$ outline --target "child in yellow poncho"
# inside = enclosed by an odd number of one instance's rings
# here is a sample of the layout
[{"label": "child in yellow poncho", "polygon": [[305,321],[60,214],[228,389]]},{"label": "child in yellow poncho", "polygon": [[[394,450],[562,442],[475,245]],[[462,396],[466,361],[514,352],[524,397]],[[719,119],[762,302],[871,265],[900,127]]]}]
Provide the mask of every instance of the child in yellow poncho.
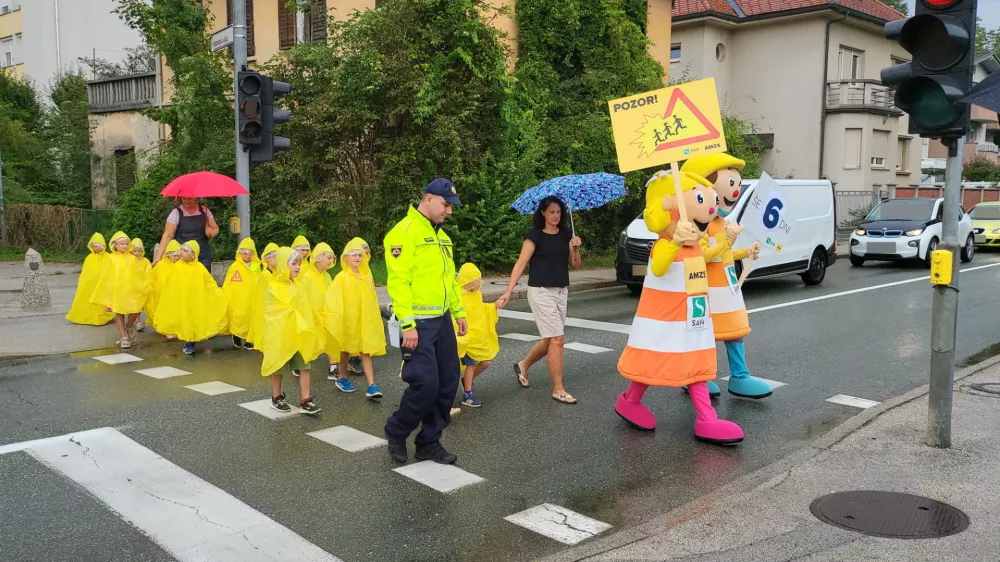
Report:
[{"label": "child in yellow poncho", "polygon": [[263,353],[261,375],[270,376],[272,381],[272,408],[283,413],[291,413],[291,408],[285,401],[285,395],[282,391],[280,369],[285,367],[298,372],[302,413],[315,414],[321,411],[310,393],[310,363],[319,356],[321,349],[317,335],[318,328],[315,322],[315,314],[297,279],[303,260],[300,254],[287,247],[281,247],[276,252],[276,269],[269,281],[264,302],[263,313],[265,320],[263,341],[255,342],[255,348]]},{"label": "child in yellow poncho", "polygon": [[257,289],[255,293],[250,328],[244,346],[247,349],[259,348],[263,340],[265,323],[263,312],[265,298],[271,277],[276,268],[276,254],[279,247],[273,243],[269,243],[265,246],[262,256],[262,266],[260,274],[257,279]]},{"label": "child in yellow poncho", "polygon": [[115,321],[119,332],[121,349],[129,349],[132,343],[129,333],[145,305],[149,287],[148,275],[144,276],[140,263],[131,253],[131,242],[125,233],[118,231],[111,238],[112,253],[107,260],[90,298],[92,304],[101,305],[111,310],[115,315]]},{"label": "child in yellow poncho", "polygon": [[310,255],[310,243],[306,237],[302,235],[299,235],[293,240],[292,249],[299,253],[303,260],[307,259]]},{"label": "child in yellow poncho", "polygon": [[[361,359],[359,356],[353,355],[348,359],[348,372],[353,375],[360,375],[364,373]],[[331,367],[331,371],[328,376],[328,380],[337,380],[341,377],[336,373],[340,365],[334,364]],[[371,255],[371,251],[369,246],[366,242],[362,241],[362,247],[365,253],[366,258],[370,259]],[[375,287],[374,278],[371,278],[373,288]]]},{"label": "child in yellow poncho", "polygon": [[71,308],[67,314],[66,319],[76,324],[102,326],[113,320],[115,315],[105,306],[91,303],[90,298],[105,266],[110,257],[106,249],[106,243],[104,237],[99,233],[94,233],[88,243],[88,249],[90,253],[84,261],[77,288]]},{"label": "child in yellow poncho", "polygon": [[261,272],[262,264],[258,258],[254,241],[249,237],[242,240],[238,247],[234,262],[227,271],[222,288],[226,296],[228,304],[229,328],[234,346],[239,348],[245,346],[251,326],[258,287],[258,278]]},{"label": "child in yellow poncho", "polygon": [[[136,258],[141,277],[145,279],[147,284],[146,295],[147,295],[145,309],[148,305],[149,297],[152,291],[152,268],[150,262],[145,256],[144,246],[142,240],[138,238],[134,238],[131,242],[131,254]],[[142,321],[141,317],[141,313],[136,313],[136,318],[129,336],[134,341],[136,336],[135,332],[140,332],[144,330],[145,326]]]},{"label": "child in yellow poncho", "polygon": [[[325,295],[324,313],[329,342],[327,349],[333,351],[330,355],[331,359],[338,358],[340,372],[346,374],[348,359],[353,355],[361,357],[363,370],[368,383],[366,397],[376,399],[384,396],[374,381],[372,357],[386,354],[386,340],[376,293],[369,264],[370,257],[364,252],[362,239],[356,237],[347,244],[341,256],[341,269]],[[345,376],[337,381],[337,387],[344,391],[344,386],[354,387]]]},{"label": "child in yellow poncho", "polygon": [[164,291],[160,296],[155,316],[158,330],[162,333],[174,335],[183,342],[183,352],[187,355],[193,355],[195,351],[195,344],[220,334],[226,329],[227,319],[227,306],[225,296],[210,273],[198,260],[201,246],[195,241],[188,241],[181,245],[180,258],[171,269]]},{"label": "child in yellow poncho", "polygon": [[[332,249],[328,244],[320,242],[314,247],[308,259],[303,258],[299,281],[303,291],[307,297],[311,308],[314,312],[316,325],[321,328],[324,326],[324,300],[326,292],[332,281],[328,272],[334,262],[334,254]],[[337,355],[328,353],[325,329],[318,329],[317,336],[320,346],[327,354],[331,364],[335,362]],[[345,387],[338,386],[341,390],[347,392],[354,392],[353,386]]]},{"label": "child in yellow poncho", "polygon": [[499,352],[499,342],[496,328],[499,318],[496,303],[484,304],[481,289],[483,283],[481,271],[473,263],[464,263],[457,275],[458,284],[462,287],[461,299],[467,315],[468,329],[466,335],[457,337],[459,353],[464,370],[463,379],[464,394],[462,404],[475,408],[481,407],[482,402],[472,394],[473,380],[485,371]]},{"label": "child in yellow poncho", "polygon": [[[176,240],[172,238],[165,248],[162,258],[152,267],[150,293],[147,299],[146,310],[147,325],[152,327],[158,331],[155,320],[155,314],[159,301],[159,297],[163,292],[170,274],[175,262],[179,259],[180,243]],[[174,339],[174,335],[164,334],[169,339]]]}]

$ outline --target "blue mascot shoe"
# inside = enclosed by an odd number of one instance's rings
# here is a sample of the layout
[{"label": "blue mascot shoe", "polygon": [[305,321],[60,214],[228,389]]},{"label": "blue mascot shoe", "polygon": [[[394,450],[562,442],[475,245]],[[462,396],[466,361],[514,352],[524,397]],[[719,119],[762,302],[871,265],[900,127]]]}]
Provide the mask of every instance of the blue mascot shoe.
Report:
[{"label": "blue mascot shoe", "polygon": [[771,395],[773,390],[768,384],[752,376],[740,377],[731,376],[728,381],[728,392],[736,396],[754,399],[759,399],[767,397]]},{"label": "blue mascot shoe", "polygon": [[[710,398],[718,398],[721,394],[721,389],[715,381],[711,380],[707,381],[707,385]],[[686,385],[682,387],[685,392],[689,391]]]}]

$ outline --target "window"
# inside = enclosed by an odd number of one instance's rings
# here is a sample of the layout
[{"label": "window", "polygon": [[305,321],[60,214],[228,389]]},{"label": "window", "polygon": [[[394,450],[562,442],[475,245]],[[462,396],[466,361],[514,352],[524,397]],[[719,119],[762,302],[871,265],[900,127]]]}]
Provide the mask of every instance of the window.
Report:
[{"label": "window", "polygon": [[903,64],[910,62],[909,60],[900,58],[893,56],[890,57],[892,65],[896,65]]},{"label": "window", "polygon": [[911,139],[908,137],[899,137],[897,142],[898,146],[898,160],[896,166],[896,170],[899,172],[909,172],[910,170],[909,166],[910,156]]},{"label": "window", "polygon": [[862,78],[864,73],[863,64],[864,51],[854,49],[847,47],[841,46],[839,53],[839,74],[838,78],[841,80],[856,80]]},{"label": "window", "polygon": [[[311,42],[323,42],[327,39],[328,25],[328,9],[326,0],[310,0],[310,9],[306,17],[305,32],[307,35],[307,40]],[[378,1],[375,6],[378,7]]]},{"label": "window", "polygon": [[134,147],[123,148],[119,147],[114,150],[114,158],[115,186],[117,193],[122,194],[133,186],[136,180],[136,161]]},{"label": "window", "polygon": [[297,11],[294,6],[290,6],[284,2],[279,0],[278,11],[278,24],[279,50],[286,50],[295,46],[297,41]]},{"label": "window", "polygon": [[13,62],[13,39],[7,39],[0,42],[0,67],[12,66]]},{"label": "window", "polygon": [[862,140],[862,129],[858,128],[850,128],[845,129],[844,144],[844,169],[861,169]]},{"label": "window", "polygon": [[[248,57],[255,57],[254,30],[254,4],[253,0],[245,0],[246,19],[247,53]],[[227,25],[233,25],[233,4],[232,0],[227,0]],[[232,48],[231,45],[229,48],[231,53]]]},{"label": "window", "polygon": [[872,137],[871,168],[878,169],[887,169],[886,163],[889,143],[889,131],[874,130]]},{"label": "window", "polygon": [[676,43],[671,45],[670,58],[670,63],[677,62],[681,62],[681,56],[682,52],[680,43]]}]

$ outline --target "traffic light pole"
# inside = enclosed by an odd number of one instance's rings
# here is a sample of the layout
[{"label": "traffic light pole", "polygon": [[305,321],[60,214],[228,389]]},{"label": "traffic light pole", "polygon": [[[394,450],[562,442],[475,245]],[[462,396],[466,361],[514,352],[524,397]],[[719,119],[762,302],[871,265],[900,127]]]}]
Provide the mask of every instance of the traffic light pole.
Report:
[{"label": "traffic light pole", "polygon": [[[239,104],[235,102],[239,86],[238,71],[246,69],[247,65],[246,8],[245,0],[233,0],[234,42],[233,46],[234,58],[234,84],[235,144],[236,154],[235,163],[236,181],[250,192],[249,170],[250,158],[249,154],[240,143],[240,111]],[[239,241],[250,236],[250,208],[248,195],[241,195],[236,197],[237,214],[240,226]]]},{"label": "traffic light pole", "polygon": [[958,282],[961,245],[966,241],[959,241],[957,236],[960,210],[962,166],[962,155],[964,142],[963,138],[942,139],[949,151],[946,165],[943,209],[942,214],[942,238],[941,249],[952,251],[952,279],[948,285],[935,285],[933,289],[931,337],[932,342],[927,435],[927,444],[932,447],[947,448],[951,446],[951,426],[955,354],[958,308]]}]

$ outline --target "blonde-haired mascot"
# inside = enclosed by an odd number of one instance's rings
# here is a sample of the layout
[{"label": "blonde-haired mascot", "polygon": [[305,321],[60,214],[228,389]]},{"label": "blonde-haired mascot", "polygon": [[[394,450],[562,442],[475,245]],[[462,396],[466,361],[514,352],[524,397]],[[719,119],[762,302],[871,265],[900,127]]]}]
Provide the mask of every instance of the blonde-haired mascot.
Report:
[{"label": "blonde-haired mascot", "polygon": [[[676,193],[674,176],[661,171],[648,182],[644,218],[647,228],[659,236],[651,251],[647,274],[627,345],[618,363],[618,368],[623,377],[632,381],[628,389],[619,396],[615,408],[619,416],[637,429],[654,430],[656,422],[655,416],[641,401],[648,386],[688,387],[695,414],[694,434],[697,439],[716,444],[731,444],[743,441],[743,430],[735,423],[718,419],[708,392],[707,382],[715,378],[717,366],[715,342],[709,305],[706,263],[698,241],[705,236],[709,224],[716,216],[718,197],[711,183],[698,175],[681,172],[681,194]],[[690,222],[679,222],[678,196],[683,197]]]},{"label": "blonde-haired mascot", "polygon": [[[728,385],[729,394],[742,397],[758,399],[772,395],[772,388],[767,383],[751,375],[746,363],[743,338],[751,332],[748,316],[736,273],[735,260],[757,259],[760,249],[760,242],[754,242],[750,247],[733,250],[732,246],[743,227],[730,224],[724,219],[733,209],[740,195],[741,183],[741,172],[745,166],[745,162],[730,155],[721,153],[690,158],[682,167],[680,171],[693,173],[703,177],[713,183],[720,200],[717,216],[709,225],[707,236],[701,243],[707,266],[709,289],[709,298],[716,341],[722,341],[726,347],[730,374]],[[710,395],[719,395],[719,388],[710,389]]]}]

